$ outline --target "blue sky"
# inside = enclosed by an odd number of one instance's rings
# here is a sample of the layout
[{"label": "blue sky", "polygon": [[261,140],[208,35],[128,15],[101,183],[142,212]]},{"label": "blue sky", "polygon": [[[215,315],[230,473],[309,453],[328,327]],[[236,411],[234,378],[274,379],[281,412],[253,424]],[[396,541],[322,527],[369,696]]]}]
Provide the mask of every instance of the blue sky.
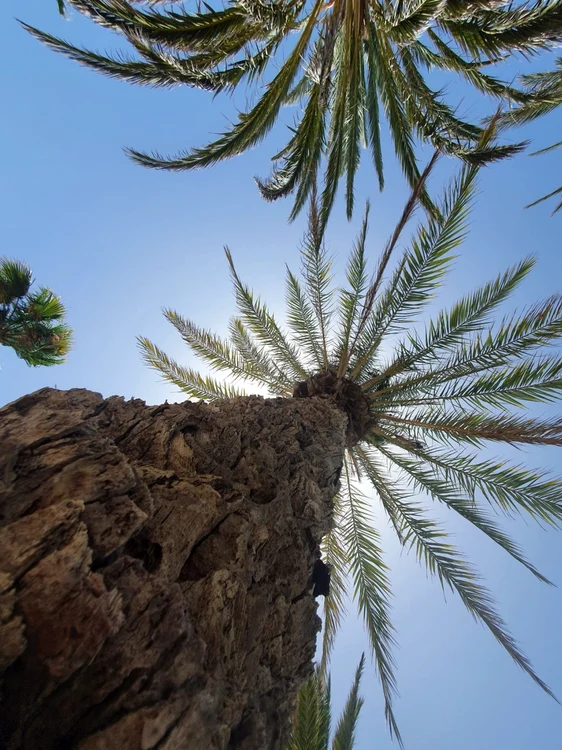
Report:
[{"label": "blue sky", "polygon": [[[43,386],[84,387],[104,393],[140,397],[151,403],[180,398],[140,362],[134,337],[142,333],[187,365],[195,364],[160,313],[161,306],[171,306],[205,326],[223,333],[234,308],[222,246],[230,246],[241,274],[278,311],[282,311],[284,262],[298,268],[298,243],[304,221],[286,224],[290,203],[262,203],[251,177],[268,174],[269,158],[286,139],[285,127],[277,127],[265,143],[246,155],[206,171],[178,174],[146,171],[128,161],[121,150],[124,145],[167,152],[204,143],[233,117],[234,103],[195,90],[155,91],[104,79],[41,47],[17,26],[15,16],[41,28],[99,48],[110,48],[115,40],[75,14],[65,21],[57,17],[55,0],[4,0],[0,9],[1,96],[0,139],[2,143],[0,253],[28,261],[40,283],[50,285],[65,301],[77,343],[66,365],[48,369],[29,369],[5,347],[0,352],[0,402],[5,403]],[[395,708],[409,750],[536,750],[562,749],[562,710],[517,669],[488,633],[475,623],[451,594],[444,603],[441,591],[410,556],[403,554],[379,515],[395,592],[394,617],[400,646],[396,656],[401,697]],[[529,253],[538,254],[537,268],[515,300],[522,305],[561,290],[561,215],[551,219],[549,204],[524,212],[523,205],[560,184],[561,153],[539,158],[522,157],[485,171],[471,222],[471,231],[438,305],[446,304]],[[483,572],[505,617],[541,675],[562,697],[562,593],[541,584],[471,529],[447,517],[456,540]],[[398,216],[407,192],[386,140],[386,191],[379,196],[368,157],[359,171],[357,205],[372,198],[370,246],[373,259]],[[511,522],[509,526],[537,566],[558,585],[562,584],[562,537],[529,524]],[[370,668],[362,684],[366,702],[360,721],[358,750],[396,748],[385,728],[380,691]],[[365,642],[360,624],[350,615],[334,654],[333,675],[336,710],[341,706]],[[340,272],[360,220],[347,224],[340,198],[327,236]],[[522,132],[538,148],[560,138],[562,115],[555,114]],[[519,460],[556,469],[554,449],[518,451]],[[453,84],[450,92],[472,114],[481,106]],[[435,189],[453,165],[444,161],[432,183]]]}]

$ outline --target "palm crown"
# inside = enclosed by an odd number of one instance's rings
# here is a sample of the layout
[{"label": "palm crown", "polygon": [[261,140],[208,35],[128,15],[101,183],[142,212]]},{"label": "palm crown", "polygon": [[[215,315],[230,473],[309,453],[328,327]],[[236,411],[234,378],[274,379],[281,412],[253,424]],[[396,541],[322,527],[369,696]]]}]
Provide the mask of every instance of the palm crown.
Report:
[{"label": "palm crown", "polygon": [[61,364],[64,360],[71,346],[71,329],[64,323],[65,310],[59,298],[47,288],[43,287],[31,292],[32,278],[31,269],[25,264],[11,259],[0,259],[0,345],[10,346],[30,366]]},{"label": "palm crown", "polygon": [[[383,185],[383,159],[380,135],[381,116],[385,115],[402,169],[413,187],[420,177],[415,155],[416,138],[429,142],[442,151],[475,162],[489,161],[513,153],[509,147],[476,148],[481,132],[479,125],[463,120],[445,100],[442,91],[432,89],[426,79],[431,70],[452,73],[482,93],[503,102],[524,104],[530,96],[486,72],[486,67],[516,52],[528,57],[562,40],[562,0],[540,0],[518,4],[499,0],[232,0],[218,11],[203,2],[197,13],[187,13],[185,2],[170,0],[171,10],[159,10],[154,0],[68,0],[70,5],[102,25],[118,32],[128,41],[135,55],[106,55],[78,47],[26,25],[29,30],[49,46],[102,73],[140,84],[168,87],[185,84],[218,93],[260,80],[267,83],[255,106],[240,115],[235,125],[209,145],[168,158],[129,150],[131,157],[145,166],[181,170],[204,167],[243,152],[262,140],[277,120],[283,105],[302,104],[302,114],[286,146],[273,159],[277,162],[269,179],[257,181],[262,194],[269,201],[295,192],[293,218],[306,203],[325,153],[327,158],[320,217],[324,225],[332,207],[340,177],[346,176],[347,215],[351,216],[354,199],[354,178],[359,165],[361,143],[369,144],[381,189]],[[279,61],[288,38],[296,40],[285,60]],[[268,63],[278,64],[275,74],[268,77]],[[420,197],[427,207],[432,207],[427,193]]]},{"label": "palm crown", "polygon": [[480,458],[475,449],[493,443],[562,445],[562,418],[536,419],[520,414],[528,402],[549,402],[558,399],[562,385],[562,357],[546,353],[546,348],[562,336],[562,296],[555,296],[492,324],[497,310],[529,273],[535,261],[528,257],[437,315],[422,333],[411,328],[449,271],[455,249],[463,239],[477,169],[467,165],[446,191],[437,214],[420,227],[387,281],[383,282],[399,237],[412,212],[422,185],[415,190],[373,273],[369,278],[366,254],[367,214],[347,265],[347,283],[336,298],[331,282],[330,262],[322,242],[313,202],[302,252],[302,281],[287,270],[287,331],[283,330],[265,304],[241,281],[227,249],[238,311],[230,323],[230,341],[225,341],[169,309],[164,312],[194,353],[216,370],[230,374],[235,382],[218,380],[179,365],[144,337],[139,340],[145,361],[191,397],[212,400],[244,396],[236,381],[248,381],[264,386],[273,394],[290,397],[329,396],[348,414],[347,450],[340,489],[334,504],[335,529],[324,539],[323,555],[332,569],[331,591],[326,601],[322,666],[324,670],[343,612],[348,580],[352,581],[354,597],[363,616],[386,701],[386,714],[392,731],[398,733],[392,707],[395,682],[392,652],[394,636],[390,615],[390,584],[379,534],[372,520],[370,504],[358,485],[360,479],[368,480],[402,544],[413,550],[442,584],[457,592],[464,604],[538,684],[548,691],[504,625],[478,575],[447,538],[447,534],[412,496],[420,492],[452,509],[483,532],[540,579],[546,580],[498,525],[492,512],[519,514],[555,525],[562,519],[562,481],[505,460]]}]

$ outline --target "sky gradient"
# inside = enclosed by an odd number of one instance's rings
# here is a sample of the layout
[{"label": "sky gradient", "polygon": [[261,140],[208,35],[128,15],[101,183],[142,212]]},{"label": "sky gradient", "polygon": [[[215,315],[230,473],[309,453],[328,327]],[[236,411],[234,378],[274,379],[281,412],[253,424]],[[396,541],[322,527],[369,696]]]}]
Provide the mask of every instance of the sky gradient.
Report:
[{"label": "sky gradient", "polygon": [[[0,403],[6,403],[42,386],[85,387],[105,394],[141,397],[151,404],[181,397],[141,363],[134,337],[144,334],[185,365],[198,366],[159,311],[165,305],[222,334],[234,309],[223,246],[228,243],[241,275],[278,313],[282,313],[284,263],[299,269],[298,246],[305,217],[287,225],[290,202],[263,203],[251,178],[269,173],[269,158],[286,141],[286,127],[280,126],[254,151],[206,171],[178,174],[145,170],[129,161],[121,150],[125,145],[168,152],[208,142],[246,102],[242,95],[233,102],[193,90],[155,91],[105,79],[42,47],[16,24],[15,16],[42,29],[100,49],[110,49],[116,40],[74,13],[66,21],[57,17],[55,0],[4,0],[0,8],[1,92],[0,141],[3,145],[0,195],[2,210],[0,254],[28,261],[39,283],[48,285],[64,299],[76,342],[67,364],[54,368],[29,368],[7,348],[0,349]],[[409,750],[560,750],[562,746],[562,708],[544,694],[510,660],[489,634],[475,624],[452,593],[445,604],[438,582],[429,579],[411,555],[404,554],[378,513],[395,595],[394,618],[399,646],[395,655],[401,696],[395,710]],[[537,266],[514,300],[520,306],[561,290],[561,214],[551,219],[549,203],[527,211],[522,206],[560,184],[561,153],[539,158],[523,156],[484,171],[471,221],[471,231],[435,308],[445,305],[530,253],[539,256]],[[562,592],[543,585],[470,527],[436,509],[436,516],[446,519],[459,545],[484,573],[505,617],[542,678],[562,697]],[[369,250],[373,262],[400,213],[407,191],[385,134],[386,191],[378,194],[374,172],[366,154],[357,181],[357,215],[349,225],[339,196],[328,231],[328,244],[340,274],[360,222],[362,203],[372,198]],[[560,587],[562,580],[562,536],[529,523],[507,524],[537,567]],[[334,711],[339,712],[366,641],[360,624],[351,613],[335,650],[333,665]],[[396,748],[385,727],[380,688],[369,666],[362,681],[365,701],[358,732],[357,750]],[[560,139],[562,113],[557,113],[515,134],[533,138],[535,149]],[[554,448],[513,452],[521,461],[555,470],[561,461]],[[466,91],[450,87],[464,114],[479,111]],[[430,184],[435,191],[455,165],[444,160]]]}]

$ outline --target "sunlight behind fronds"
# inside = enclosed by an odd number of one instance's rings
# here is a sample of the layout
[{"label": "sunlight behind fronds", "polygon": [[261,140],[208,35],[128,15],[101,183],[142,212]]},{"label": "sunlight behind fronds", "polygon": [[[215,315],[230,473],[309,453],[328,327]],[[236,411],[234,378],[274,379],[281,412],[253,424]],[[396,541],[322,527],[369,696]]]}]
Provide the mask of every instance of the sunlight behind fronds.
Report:
[{"label": "sunlight behind fronds", "polygon": [[[194,352],[216,371],[227,372],[235,380],[269,385],[271,394],[302,398],[323,396],[348,415],[347,449],[338,496],[334,499],[334,530],[324,538],[323,555],[332,568],[332,590],[325,603],[323,653],[318,674],[325,675],[333,643],[344,614],[348,591],[356,603],[368,633],[373,662],[381,683],[389,728],[400,739],[393,706],[396,690],[391,603],[391,581],[370,499],[365,498],[362,482],[369,482],[380,509],[399,539],[443,585],[456,593],[473,616],[484,624],[515,661],[537,684],[550,693],[508,630],[472,565],[451,545],[447,532],[431,516],[431,501],[446,507],[474,526],[541,581],[549,582],[501,527],[501,515],[520,516],[557,527],[562,521],[562,479],[525,466],[479,455],[479,449],[506,445],[562,445],[562,417],[532,415],[529,405],[558,402],[562,393],[562,357],[555,347],[562,337],[562,296],[556,295],[518,310],[500,311],[533,269],[534,258],[525,258],[439,313],[422,328],[415,325],[450,273],[455,255],[465,236],[478,168],[467,164],[450,184],[430,217],[418,228],[406,249],[397,253],[395,239],[403,230],[403,219],[382,252],[382,259],[371,273],[367,249],[368,209],[349,259],[343,289],[334,290],[330,261],[318,229],[319,211],[314,202],[302,254],[301,276],[287,272],[288,331],[240,278],[228,252],[238,313],[231,324],[229,343],[174,314],[166,313]],[[146,340],[139,340],[146,360],[191,396],[215,398],[235,396],[213,380],[182,369]],[[413,206],[422,198],[414,187]]]}]

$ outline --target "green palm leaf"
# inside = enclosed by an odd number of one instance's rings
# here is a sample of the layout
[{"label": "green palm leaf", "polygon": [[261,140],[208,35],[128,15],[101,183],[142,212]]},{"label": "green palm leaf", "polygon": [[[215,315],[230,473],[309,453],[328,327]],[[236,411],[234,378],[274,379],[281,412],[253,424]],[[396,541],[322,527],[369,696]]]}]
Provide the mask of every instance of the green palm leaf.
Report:
[{"label": "green palm leaf", "polygon": [[434,472],[428,469],[425,463],[419,460],[413,460],[407,456],[391,450],[379,444],[377,448],[388,460],[401,469],[413,483],[417,489],[426,493],[433,499],[443,503],[485,534],[515,559],[522,564],[544,583],[551,583],[526,558],[516,543],[502,531],[490,515],[474,504],[466,495],[462,486],[454,484],[450,479],[446,481],[442,479]]},{"label": "green palm leaf", "polygon": [[278,365],[283,371],[291,373],[293,377],[307,377],[306,372],[299,360],[299,353],[283,333],[267,307],[259,298],[255,298],[250,290],[240,279],[236,271],[230,251],[225,250],[230,267],[238,307],[242,319],[261,344],[268,348],[277,357]]},{"label": "green palm leaf", "polygon": [[357,668],[353,684],[346,702],[344,710],[337,726],[332,746],[332,750],[351,750],[354,746],[354,739],[355,731],[360,711],[364,702],[359,696],[359,686],[364,667],[365,658],[363,654]]},{"label": "green palm leaf", "polygon": [[353,483],[350,464],[346,461],[344,465],[344,473],[342,535],[351,576],[354,586],[354,597],[357,601],[359,610],[364,618],[382,688],[385,701],[385,714],[392,734],[402,743],[392,705],[396,690],[392,652],[392,648],[395,643],[390,613],[390,585],[387,575],[388,569],[383,561],[379,535],[376,530],[368,504],[357,487]]},{"label": "green palm leaf", "polygon": [[[286,0],[269,3],[247,0],[234,0],[218,11],[204,3],[204,12],[188,13],[182,0],[171,0],[164,10],[151,0],[68,0],[68,4],[100,25],[120,34],[133,54],[103,54],[74,45],[26,25],[26,29],[51,48],[104,74],[139,84],[159,86],[185,85],[220,92],[260,82],[257,102],[240,116],[232,128],[208,145],[168,157],[129,148],[128,153],[137,162],[150,168],[182,170],[204,167],[245,152],[261,141],[280,118],[282,105],[298,103],[303,108],[268,180],[257,180],[262,195],[269,201],[295,193],[292,219],[303,209],[324,167],[321,216],[323,228],[333,207],[340,179],[345,179],[346,211],[350,217],[354,207],[354,183],[361,156],[361,143],[369,146],[381,189],[384,183],[380,125],[386,119],[400,166],[412,187],[420,180],[415,146],[421,142],[477,165],[513,155],[521,148],[495,144],[479,150],[480,124],[460,119],[445,90],[434,91],[427,82],[435,69],[461,79],[480,95],[523,108],[520,116],[537,116],[553,108],[550,83],[522,80],[523,89],[486,72],[488,65],[507,65],[516,57],[531,57],[562,42],[562,3],[558,0],[529,0],[515,5],[509,0],[465,3],[458,0],[420,0],[416,2],[363,2]],[[435,209],[425,189],[420,198],[430,213]],[[285,57],[288,42],[295,40],[291,52]]]},{"label": "green palm leaf", "polygon": [[133,159],[144,166],[180,170],[204,167],[243,152],[263,139],[274,123],[280,109],[298,72],[299,64],[308,46],[321,5],[321,0],[316,0],[315,7],[311,13],[305,28],[289,58],[268,87],[267,91],[250,112],[241,115],[238,122],[230,132],[224,134],[216,141],[189,154],[167,159],[158,154],[148,155],[133,149],[127,149]]},{"label": "green palm leaf", "polygon": [[451,544],[447,540],[447,534],[434,522],[427,518],[422,508],[391,489],[393,480],[381,473],[380,468],[375,468],[374,458],[372,454],[361,451],[361,465],[374,483],[384,487],[386,508],[396,528],[400,530],[400,536],[403,544],[415,550],[417,556],[431,573],[437,576],[443,588],[447,585],[450,589],[458,594],[466,608],[477,620],[481,621],[521,668],[544,690],[553,697],[553,693],[534,671],[528,659],[521,651],[494,607],[492,598],[487,590],[480,584],[480,577]]},{"label": "green palm leaf", "polygon": [[432,298],[438,286],[453,258],[452,251],[464,240],[465,222],[473,195],[477,170],[473,167],[465,167],[460,177],[455,180],[452,187],[444,197],[438,218],[432,217],[426,227],[421,227],[408,252],[404,254],[388,286],[368,315],[363,332],[357,342],[357,353],[351,363],[353,376],[361,379],[372,366],[375,355],[385,335],[412,321]]},{"label": "green palm leaf", "polygon": [[143,337],[138,337],[138,342],[144,362],[158,371],[165,380],[175,385],[189,396],[193,398],[211,401],[219,399],[235,398],[246,394],[241,390],[207,376],[203,377],[193,370],[181,366],[148,340]]},{"label": "green palm leaf", "polygon": [[[321,674],[315,672],[304,684],[299,692],[289,740],[284,750],[328,750],[330,734],[331,714],[331,696],[330,679],[324,680]],[[332,750],[353,750],[356,726],[364,700],[358,695],[365,660],[362,654],[343,712],[337,725],[331,746]]]},{"label": "green palm leaf", "polygon": [[[326,750],[329,740],[329,723],[330,711],[329,696],[318,675],[314,674],[304,683],[299,692],[296,708],[293,718],[293,723],[289,740],[286,746],[286,750]],[[328,716],[328,723],[326,720],[326,712]],[[328,731],[326,731],[326,722],[328,725]]]},{"label": "green palm leaf", "polygon": [[331,576],[329,597],[325,597],[323,611],[323,631],[321,659],[319,668],[322,675],[326,674],[336,635],[340,628],[346,613],[347,585],[348,574],[347,555],[342,537],[341,530],[343,519],[341,496],[335,498],[333,514],[335,527],[324,539],[322,545],[322,552],[324,561],[329,567]]}]

